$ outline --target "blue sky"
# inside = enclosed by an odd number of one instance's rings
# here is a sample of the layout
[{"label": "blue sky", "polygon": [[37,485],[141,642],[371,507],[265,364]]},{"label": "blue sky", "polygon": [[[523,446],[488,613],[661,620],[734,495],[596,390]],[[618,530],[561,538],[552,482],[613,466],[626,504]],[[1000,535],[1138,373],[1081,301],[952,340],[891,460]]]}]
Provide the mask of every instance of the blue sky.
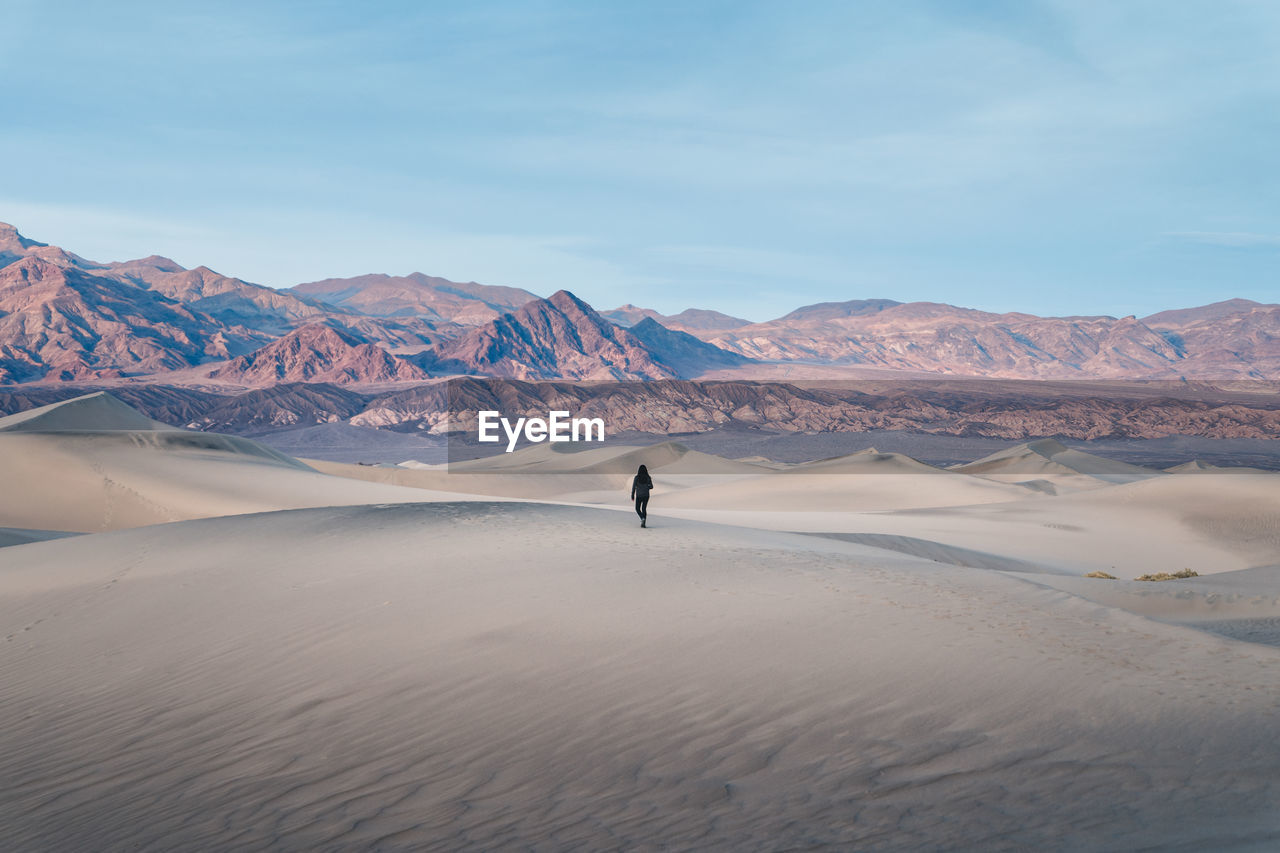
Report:
[{"label": "blue sky", "polygon": [[277,287],[329,276],[415,271],[549,293],[564,286],[601,309],[629,301],[669,312],[707,306],[761,321],[815,301],[884,297],[1049,314],[1142,314],[1237,296],[1277,302],[1280,252],[1280,6],[1263,0],[1200,2],[848,2],[96,3],[2,0],[5,34],[0,53],[5,106],[0,116],[0,216],[31,236],[103,261],[157,253]]}]

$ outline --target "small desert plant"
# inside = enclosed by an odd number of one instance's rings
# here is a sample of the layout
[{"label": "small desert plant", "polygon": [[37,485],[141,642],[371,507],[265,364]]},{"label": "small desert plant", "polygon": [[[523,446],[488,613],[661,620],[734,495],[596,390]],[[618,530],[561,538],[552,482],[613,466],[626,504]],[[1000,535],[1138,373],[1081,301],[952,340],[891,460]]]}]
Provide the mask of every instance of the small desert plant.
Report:
[{"label": "small desert plant", "polygon": [[1115,576],[1103,571],[1094,571],[1084,575],[1088,578],[1113,579],[1117,579]]},{"label": "small desert plant", "polygon": [[1182,570],[1174,573],[1161,572],[1152,574],[1145,574],[1138,577],[1134,580],[1141,581],[1164,581],[1176,579],[1183,579],[1193,577],[1197,577],[1198,573],[1188,568]]}]

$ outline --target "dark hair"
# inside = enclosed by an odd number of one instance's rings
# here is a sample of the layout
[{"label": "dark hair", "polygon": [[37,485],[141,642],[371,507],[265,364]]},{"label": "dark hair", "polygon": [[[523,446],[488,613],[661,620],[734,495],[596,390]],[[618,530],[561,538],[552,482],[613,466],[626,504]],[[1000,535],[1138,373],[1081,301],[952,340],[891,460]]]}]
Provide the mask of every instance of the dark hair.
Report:
[{"label": "dark hair", "polygon": [[636,475],[636,479],[642,482],[652,482],[646,465],[640,464]]}]

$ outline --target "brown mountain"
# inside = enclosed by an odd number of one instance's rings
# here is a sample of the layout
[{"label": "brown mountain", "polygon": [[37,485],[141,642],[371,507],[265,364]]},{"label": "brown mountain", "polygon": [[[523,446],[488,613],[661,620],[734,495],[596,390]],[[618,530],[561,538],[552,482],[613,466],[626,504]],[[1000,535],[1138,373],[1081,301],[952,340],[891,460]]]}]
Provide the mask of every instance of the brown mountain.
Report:
[{"label": "brown mountain", "polygon": [[1190,376],[1246,376],[1258,378],[1273,378],[1280,375],[1280,305],[1258,303],[1250,300],[1233,299],[1196,308],[1162,312],[1143,319],[1143,324],[1157,331],[1185,354],[1185,373]]},{"label": "brown mountain", "polygon": [[25,258],[40,258],[54,263],[77,267],[83,269],[95,269],[101,266],[55,246],[29,239],[20,234],[14,226],[0,221],[0,268]]},{"label": "brown mountain", "polygon": [[750,321],[714,310],[689,308],[660,320],[667,328],[687,331],[696,330],[724,330],[738,328],[746,325],[750,325]]},{"label": "brown mountain", "polygon": [[282,335],[300,326],[323,321],[331,326],[344,328],[360,339],[398,351],[417,352],[441,340],[458,336],[465,328],[446,322],[433,322],[420,317],[374,318],[287,290],[278,290],[220,274],[204,266],[188,270],[166,257],[152,256],[148,258],[102,265],[98,267],[161,293],[194,309],[209,315],[229,326],[242,326],[273,335]]},{"label": "brown mountain", "polygon": [[192,428],[217,431],[227,430],[251,434],[325,423],[339,423],[365,410],[370,397],[332,383],[282,383],[217,398],[215,404],[207,406],[196,416],[182,422]]},{"label": "brown mountain", "polygon": [[453,339],[468,331],[471,327],[446,321],[434,321],[421,317],[369,317],[358,314],[329,315],[325,321],[330,326],[342,328],[355,337],[402,355],[421,352],[441,342]]},{"label": "brown mountain", "polygon": [[[650,382],[525,382],[478,378],[414,385],[374,394],[326,383],[286,383],[245,391],[222,392],[149,384],[112,387],[110,392],[155,420],[197,428],[254,434],[317,424],[362,425],[421,435],[450,429],[473,433],[476,410],[495,409],[511,415],[566,408],[586,416],[604,416],[611,433],[632,430],[662,434],[721,429],[774,432],[858,432],[878,429],[1023,440],[1050,435],[1085,440],[1193,436],[1223,439],[1271,440],[1280,430],[1280,404],[1274,394],[1194,383],[1102,383],[959,380],[870,381],[842,383],[795,383],[662,380]],[[0,416],[80,396],[88,390],[59,383],[0,390]],[[1228,445],[1222,453],[1251,455],[1273,468],[1275,452],[1253,445]]]},{"label": "brown mountain", "polygon": [[72,267],[88,274],[124,282],[159,293],[193,310],[214,318],[227,327],[241,326],[263,332],[280,334],[295,326],[334,314],[331,308],[293,294],[223,275],[203,266],[188,271],[171,259],[156,255],[123,262],[101,263],[90,261],[61,248],[25,238],[11,225],[0,223],[0,268],[24,258],[39,258],[61,266]]},{"label": "brown mountain", "polygon": [[456,340],[441,344],[434,354],[434,365],[443,371],[515,378],[632,379],[674,378],[678,373],[656,359],[643,342],[625,330],[605,320],[588,305],[563,289],[548,298],[529,303],[513,313],[504,315]]},{"label": "brown mountain", "polygon": [[660,322],[665,316],[652,309],[642,308],[633,304],[627,303],[614,309],[597,312],[603,317],[616,325],[628,328],[647,318],[651,318]]},{"label": "brown mountain", "polygon": [[469,378],[393,391],[373,398],[351,424],[427,433],[452,429],[474,434],[477,410],[494,409],[509,415],[528,415],[560,407],[588,417],[603,416],[611,432],[635,431],[664,434],[724,429],[819,433],[899,430],[931,434],[1016,439],[1057,436],[1084,440],[1150,438],[1173,436],[1268,439],[1280,431],[1280,404],[1274,395],[1177,382],[1133,383],[1098,383],[991,380],[924,380],[800,383],[666,380],[646,382],[531,382],[482,378]]},{"label": "brown mountain", "polygon": [[42,379],[74,380],[150,373],[181,368],[215,359],[228,358],[258,339],[246,329],[233,329],[160,294],[121,281],[96,275],[42,253],[29,255],[0,269],[0,382],[12,383]]},{"label": "brown mountain", "polygon": [[428,373],[406,360],[392,355],[378,346],[358,340],[348,333],[323,324],[311,324],[300,328],[253,352],[232,360],[225,365],[210,372],[209,377],[252,386],[287,382],[372,383],[428,379]]},{"label": "brown mountain", "polygon": [[1276,305],[1265,305],[1252,300],[1235,298],[1197,307],[1164,311],[1142,318],[1143,323],[1152,328],[1161,329],[1181,329],[1249,313],[1256,309],[1271,309],[1280,308]]},{"label": "brown mountain", "polygon": [[792,311],[775,321],[780,324],[802,325],[826,321],[840,320],[845,318],[871,316],[887,309],[901,307],[904,303],[886,299],[869,299],[838,302],[824,302],[801,307]]},{"label": "brown mountain", "polygon": [[375,274],[343,279],[329,279],[296,285],[290,292],[334,306],[377,317],[418,317],[470,326],[481,325],[537,299],[536,295],[518,288],[483,285],[473,282],[461,283],[417,273],[406,276]]},{"label": "brown mountain", "polygon": [[0,268],[31,255],[34,250],[47,245],[23,237],[14,226],[7,223],[0,223]]},{"label": "brown mountain", "polygon": [[259,285],[218,273],[204,266],[188,270],[167,258],[152,256],[147,258],[104,265],[104,269],[157,292],[212,317],[229,326],[239,325],[274,334],[282,334],[299,325],[317,321],[333,314],[332,309],[313,300],[301,298],[296,294]]},{"label": "brown mountain", "polygon": [[1090,317],[1043,318],[1021,313],[998,314],[934,303],[897,303],[890,300],[861,300],[806,306],[776,320],[725,331],[699,332],[697,336],[722,348],[758,359],[860,365],[938,373],[1018,378],[1080,378],[1097,377],[1164,378],[1181,376],[1186,355],[1176,343],[1134,318]]},{"label": "brown mountain", "polygon": [[646,318],[654,320],[669,329],[685,331],[697,330],[702,331],[732,329],[751,324],[748,320],[738,318],[713,310],[689,308],[674,315],[663,315],[651,309],[643,308],[630,304],[626,304],[614,309],[599,314],[614,323],[626,327],[634,326]]},{"label": "brown mountain", "polygon": [[[321,321],[345,330],[360,343],[374,343],[403,352],[416,352],[461,333],[466,327],[414,317],[375,319],[305,297],[226,276],[202,266],[189,270],[167,258],[156,256],[115,263],[98,263],[23,236],[12,226],[0,223],[0,383],[52,380],[87,380],[170,371],[243,355],[300,326]],[[393,373],[413,374],[415,367],[397,364]],[[356,372],[381,373],[374,365],[366,364]]]},{"label": "brown mountain", "polygon": [[646,317],[627,331],[647,347],[655,360],[671,368],[680,378],[695,378],[715,369],[740,367],[751,363],[750,359],[708,344],[685,332],[668,328],[651,318]]},{"label": "brown mountain", "polygon": [[[1010,378],[1280,378],[1280,306],[1238,299],[1144,317],[1041,317],[1019,313],[999,314],[934,303],[904,303],[879,299],[811,304],[770,322],[753,324],[716,312],[693,308],[668,317],[628,304],[608,314],[634,330],[620,329],[567,293],[543,301],[523,290],[453,282],[420,274],[331,279],[281,292],[199,267],[191,270],[158,256],[104,265],[23,236],[12,226],[0,224],[0,383],[89,380],[177,370],[242,356],[305,326],[322,323],[350,347],[373,345],[448,370],[513,377],[650,378],[699,375],[709,369],[732,369],[723,356],[678,337],[647,341],[633,333],[647,318],[649,337],[680,331],[746,359],[821,366],[827,374],[858,366],[925,373]],[[384,381],[413,374],[401,361],[383,362],[368,352],[354,359],[326,335],[312,365],[301,364],[302,352],[270,351],[263,367],[245,374],[246,381],[331,375],[341,382]],[[738,363],[743,376],[752,376],[750,364]]]}]

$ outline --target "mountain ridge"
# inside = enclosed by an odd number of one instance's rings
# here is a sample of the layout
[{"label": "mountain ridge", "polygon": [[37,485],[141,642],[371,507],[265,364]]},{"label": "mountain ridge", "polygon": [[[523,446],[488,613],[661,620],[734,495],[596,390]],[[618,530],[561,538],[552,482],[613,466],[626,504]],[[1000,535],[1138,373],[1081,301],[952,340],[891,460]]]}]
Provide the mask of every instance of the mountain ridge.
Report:
[{"label": "mountain ridge", "polygon": [[[1184,436],[1260,440],[1269,445],[1280,432],[1280,407],[1274,394],[1244,393],[1173,383],[1166,389],[1120,389],[1104,384],[1095,391],[1062,388],[1062,383],[965,381],[960,383],[860,381],[838,388],[829,384],[701,380],[609,381],[585,383],[555,380],[531,382],[470,377],[378,388],[328,382],[284,382],[252,388],[226,387],[218,389],[136,384],[79,387],[63,383],[0,389],[0,415],[29,410],[103,389],[153,419],[190,428],[252,435],[319,424],[345,424],[427,436],[460,430],[474,434],[476,410],[490,408],[518,414],[560,408],[606,418],[612,433],[628,431],[673,435],[719,429],[766,435],[868,432],[874,430],[1033,441],[1024,449],[1048,461],[1062,452],[1061,441],[1128,440]],[[1074,463],[1071,455],[1057,461]]]},{"label": "mountain ridge", "polygon": [[295,382],[330,382],[340,384],[394,382],[429,379],[429,374],[408,360],[393,355],[377,346],[324,323],[316,323],[300,327],[254,352],[241,356],[210,372],[212,378],[253,386]]},{"label": "mountain ridge", "polygon": [[463,283],[415,272],[405,276],[393,276],[385,274],[369,274],[352,278],[332,278],[292,286],[287,292],[311,298],[336,307],[355,310],[368,316],[389,317],[417,316],[467,325],[480,325],[505,313],[509,313],[538,298],[535,294],[516,288],[478,284],[474,282]]},{"label": "mountain ridge", "polygon": [[[803,305],[780,317],[755,324],[717,311],[692,308],[671,316],[630,304],[602,313],[563,290],[544,300],[520,288],[454,282],[420,273],[327,279],[283,289],[265,287],[200,266],[190,269],[160,255],[102,264],[22,235],[15,226],[0,223],[0,385],[45,381],[80,382],[129,377],[161,377],[208,365],[202,376],[316,323],[433,373],[452,371],[519,378],[630,379],[690,378],[715,369],[751,378],[763,368],[821,365],[832,375],[853,369],[939,375],[1040,379],[1264,379],[1280,377],[1280,306],[1238,298],[1138,317],[1095,315],[1043,317],[1021,312],[996,313],[938,303],[863,299]],[[351,373],[331,374],[338,381],[363,382],[366,375],[416,377],[420,373],[366,351]],[[306,368],[295,356],[279,378],[322,375],[350,356],[325,337],[328,354],[312,354],[318,364]],[[223,375],[250,369],[245,362]],[[283,355],[273,350],[263,364]]]},{"label": "mountain ridge", "polygon": [[584,302],[564,289],[547,298],[528,303],[515,312],[503,315],[455,340],[441,345],[435,355],[435,364],[441,369],[518,379],[568,378],[573,379],[629,379],[634,380],[674,378],[678,375],[675,370],[659,362],[645,344],[628,331],[607,321]]}]

